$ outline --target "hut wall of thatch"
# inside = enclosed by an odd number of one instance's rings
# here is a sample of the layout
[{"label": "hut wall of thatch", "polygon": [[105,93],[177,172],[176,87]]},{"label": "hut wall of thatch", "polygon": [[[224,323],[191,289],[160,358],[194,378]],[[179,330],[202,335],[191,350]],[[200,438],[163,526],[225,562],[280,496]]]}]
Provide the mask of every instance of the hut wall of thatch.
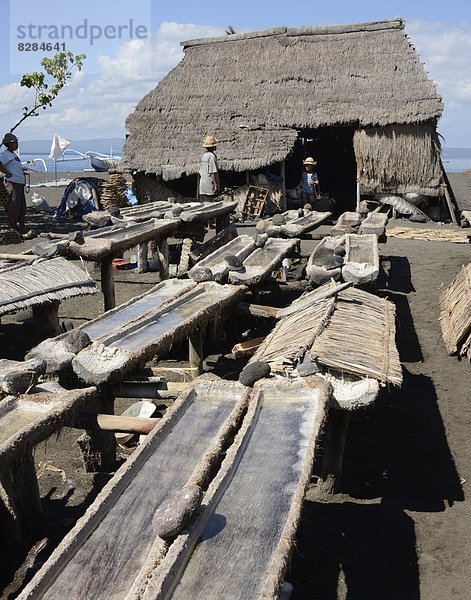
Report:
[{"label": "hut wall of thatch", "polygon": [[[432,133],[443,108],[441,99],[404,32],[404,22],[399,19],[342,26],[279,28],[270,30],[181,42],[185,49],[184,58],[156,87],[140,101],[126,122],[129,133],[124,150],[124,165],[135,172],[160,175],[166,182],[198,173],[204,135],[213,134],[219,139],[218,156],[220,170],[228,172],[251,171],[281,162],[289,156],[301,132],[332,128],[348,128],[365,130],[394,127],[396,144],[391,144],[393,136],[387,132],[367,140],[367,133],[358,136],[359,155],[368,163],[377,160],[379,165],[369,166],[365,174],[377,187],[383,181],[400,189],[411,189],[414,180],[420,192],[437,194],[436,159],[427,151],[426,130]],[[377,175],[377,171],[392,166],[393,179]],[[379,147],[384,143],[389,158],[385,160]],[[407,161],[415,150],[418,155]],[[393,164],[396,159],[401,161],[398,167]]]},{"label": "hut wall of thatch", "polygon": [[441,169],[435,143],[435,123],[430,121],[424,124],[417,124],[413,127],[408,125],[397,125],[357,130],[354,135],[354,147],[357,164],[357,171],[362,193],[378,193],[389,192],[402,194],[412,192],[430,196],[437,196],[442,178]]}]

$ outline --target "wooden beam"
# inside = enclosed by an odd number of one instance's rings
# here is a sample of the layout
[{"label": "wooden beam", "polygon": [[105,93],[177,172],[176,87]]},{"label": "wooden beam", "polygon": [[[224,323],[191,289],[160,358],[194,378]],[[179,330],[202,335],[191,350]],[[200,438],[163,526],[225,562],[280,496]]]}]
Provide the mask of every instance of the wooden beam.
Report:
[{"label": "wooden beam", "polygon": [[0,470],[0,512],[2,516],[2,525],[0,529],[0,541],[8,547],[15,546],[20,548],[29,547],[37,538],[43,527],[43,515],[39,489],[32,450],[26,445],[19,451],[12,453],[7,464],[2,464]]},{"label": "wooden beam", "polygon": [[344,452],[350,417],[350,412],[336,409],[331,409],[328,419],[327,430],[328,428],[324,458],[322,463],[321,480],[318,484],[319,492],[327,494],[331,494],[335,492],[342,473],[343,456]]},{"label": "wooden beam", "polygon": [[38,340],[40,341],[57,336],[61,333],[59,319],[59,310],[60,300],[54,300],[49,302],[45,302],[37,305],[33,305],[32,310],[35,322]]},{"label": "wooden beam", "polygon": [[200,375],[203,371],[203,341],[202,330],[199,326],[199,328],[189,336],[189,359],[190,367],[194,368]]},{"label": "wooden beam", "polygon": [[276,318],[279,310],[279,308],[268,306],[243,302],[239,302],[235,307],[236,312],[240,314],[249,314],[253,316],[268,318]]},{"label": "wooden beam", "polygon": [[107,256],[100,262],[101,274],[101,286],[104,299],[104,310],[107,311],[115,308],[116,303],[115,294],[114,275],[112,267],[113,256]]},{"label": "wooden beam", "polygon": [[168,239],[163,239],[165,240],[161,240],[158,246],[159,266],[160,278],[161,280],[168,279],[169,275],[169,250]]},{"label": "wooden beam", "polygon": [[148,243],[145,242],[138,245],[137,262],[138,262],[137,271],[139,273],[147,273],[149,269],[148,256]]},{"label": "wooden beam", "polygon": [[281,211],[284,212],[287,210],[286,184],[286,162],[284,158],[281,163],[281,169],[282,185],[281,206]]}]

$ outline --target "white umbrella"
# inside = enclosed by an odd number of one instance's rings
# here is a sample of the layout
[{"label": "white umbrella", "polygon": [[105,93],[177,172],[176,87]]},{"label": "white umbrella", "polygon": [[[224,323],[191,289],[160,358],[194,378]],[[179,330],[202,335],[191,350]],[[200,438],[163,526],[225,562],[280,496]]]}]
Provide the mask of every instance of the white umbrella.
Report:
[{"label": "white umbrella", "polygon": [[57,185],[57,161],[62,155],[64,151],[70,144],[70,142],[61,137],[58,133],[55,133],[52,141],[51,148],[49,156],[50,159],[54,160],[55,168],[55,173],[56,187]]},{"label": "white umbrella", "polygon": [[70,142],[61,137],[59,134],[55,133],[52,141],[50,153],[49,158],[56,161],[61,157],[64,151],[70,144]]}]

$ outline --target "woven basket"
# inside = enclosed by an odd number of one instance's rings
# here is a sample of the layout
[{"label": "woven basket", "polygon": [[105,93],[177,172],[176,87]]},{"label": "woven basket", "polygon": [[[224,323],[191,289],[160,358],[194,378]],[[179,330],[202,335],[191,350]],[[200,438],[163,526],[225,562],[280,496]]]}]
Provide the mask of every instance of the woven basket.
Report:
[{"label": "woven basket", "polygon": [[23,239],[20,233],[13,229],[9,228],[7,229],[0,229],[0,245],[6,245],[22,243]]},{"label": "woven basket", "polygon": [[7,197],[7,191],[5,187],[3,182],[3,178],[1,178],[0,181],[0,207],[4,207],[6,203]]}]

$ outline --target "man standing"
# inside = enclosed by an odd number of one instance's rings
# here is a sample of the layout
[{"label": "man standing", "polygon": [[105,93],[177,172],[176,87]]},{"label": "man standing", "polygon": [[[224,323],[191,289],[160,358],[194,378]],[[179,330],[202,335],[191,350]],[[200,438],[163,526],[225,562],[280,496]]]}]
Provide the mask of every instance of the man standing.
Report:
[{"label": "man standing", "polygon": [[0,172],[5,174],[4,183],[7,193],[7,199],[5,208],[9,225],[12,229],[16,229],[22,233],[25,229],[26,202],[25,195],[25,185],[26,181],[24,171],[20,160],[16,152],[18,148],[18,139],[13,133],[6,133],[1,143],[8,149],[0,154]]},{"label": "man standing", "polygon": [[217,158],[215,153],[217,145],[217,140],[214,136],[210,135],[203,140],[203,146],[206,150],[201,159],[199,174],[199,198],[203,201],[212,201],[220,191],[220,181],[217,163]]}]

